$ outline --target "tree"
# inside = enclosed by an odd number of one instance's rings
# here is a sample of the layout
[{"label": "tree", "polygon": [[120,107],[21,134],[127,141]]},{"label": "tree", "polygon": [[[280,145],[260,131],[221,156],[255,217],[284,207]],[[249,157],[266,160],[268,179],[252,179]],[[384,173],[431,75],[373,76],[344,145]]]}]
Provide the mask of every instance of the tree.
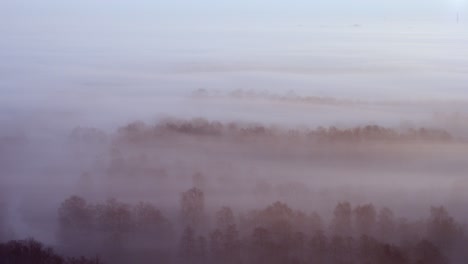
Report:
[{"label": "tree", "polygon": [[261,212],[261,221],[274,233],[280,234],[287,230],[287,231],[291,231],[291,223],[294,219],[295,215],[293,210],[286,204],[281,202],[276,202],[269,206]]},{"label": "tree", "polygon": [[447,210],[442,206],[440,207],[431,207],[430,211],[431,215],[427,224],[428,232],[428,236],[432,242],[436,244],[436,245],[445,249],[448,249],[452,247],[456,241],[458,236],[461,234],[461,230],[455,221],[449,214]]},{"label": "tree", "polygon": [[317,212],[313,212],[313,213],[309,215],[308,219],[310,230],[313,233],[323,230],[323,221],[321,217]]},{"label": "tree", "polygon": [[210,254],[212,257],[212,262],[215,263],[220,263],[223,253],[223,244],[224,236],[222,232],[218,229],[217,229],[210,233]]},{"label": "tree", "polygon": [[193,188],[181,194],[181,207],[182,211],[183,221],[194,228],[196,228],[200,226],[204,218],[204,194],[199,188]]},{"label": "tree", "polygon": [[317,231],[312,237],[309,243],[310,247],[310,259],[311,259],[313,263],[325,263],[326,257],[328,253],[328,243],[327,238],[323,232],[321,231]]},{"label": "tree", "polygon": [[230,207],[225,207],[227,206],[223,207],[216,213],[216,221],[217,227],[221,230],[225,230],[230,226],[235,224],[234,214],[233,213]]},{"label": "tree", "polygon": [[52,264],[99,264],[103,263],[98,258],[92,259],[88,259],[84,257],[74,258],[65,258],[55,253],[53,249],[49,247],[46,247],[41,243],[33,239],[26,240],[16,240],[10,241],[4,244],[0,243],[0,263],[3,264]]},{"label": "tree", "polygon": [[6,204],[4,198],[5,197],[1,194],[1,190],[2,188],[0,186],[0,242],[6,240]]},{"label": "tree", "polygon": [[93,226],[93,214],[91,209],[86,200],[81,197],[77,196],[71,196],[62,203],[58,210],[59,232],[59,238],[64,245],[73,245],[86,243],[89,234],[92,230]]},{"label": "tree", "polygon": [[448,263],[447,259],[446,258],[442,253],[439,248],[429,241],[425,240],[421,240],[415,247],[413,251],[413,253],[414,263],[421,264],[444,264]]},{"label": "tree", "polygon": [[373,205],[371,204],[368,204],[364,205],[360,205],[355,208],[354,211],[355,228],[359,235],[371,235],[373,231],[376,221],[376,211]]},{"label": "tree", "polygon": [[210,249],[213,263],[240,263],[241,256],[240,253],[241,248],[241,244],[238,231],[236,225],[228,225],[222,232],[219,228],[210,233]]},{"label": "tree", "polygon": [[162,231],[161,229],[166,226],[167,220],[163,216],[160,210],[156,209],[152,204],[140,202],[134,209],[135,219],[135,228],[140,231],[152,233]]},{"label": "tree", "polygon": [[235,225],[229,225],[226,229],[224,233],[223,240],[223,255],[224,263],[228,263],[237,264],[241,262],[240,249],[240,244],[239,233]]},{"label": "tree", "polygon": [[343,260],[345,259],[345,244],[344,239],[341,235],[336,235],[331,238],[329,246],[332,263],[339,263]]},{"label": "tree", "polygon": [[256,227],[253,231],[251,239],[252,241],[251,250],[252,263],[271,263],[273,256],[271,249],[271,244],[272,242],[270,233],[267,228],[260,227]]},{"label": "tree", "polygon": [[306,257],[306,251],[307,253],[306,246],[306,236],[304,233],[300,232],[295,232],[292,236],[290,245],[291,249],[291,258],[292,258],[294,262],[302,263],[305,261]]},{"label": "tree", "polygon": [[338,204],[335,208],[333,213],[333,217],[331,225],[332,232],[337,235],[346,236],[352,235],[351,234],[352,229],[351,222],[352,210],[349,202],[343,202]]},{"label": "tree", "polygon": [[144,246],[148,249],[152,249],[160,244],[167,244],[169,239],[173,239],[173,231],[172,227],[170,223],[163,215],[160,210],[159,210],[149,203],[141,202],[135,206],[132,211],[133,225],[133,229],[136,231],[133,234],[134,239],[139,242],[133,241],[142,247]]},{"label": "tree", "polygon": [[98,227],[100,230],[116,234],[122,234],[127,232],[131,230],[133,226],[132,216],[129,204],[119,202],[115,199],[109,199],[105,204],[96,206],[97,213]]},{"label": "tree", "polygon": [[379,238],[380,239],[388,242],[392,242],[395,235],[396,228],[395,219],[393,212],[389,209],[389,208],[385,207],[379,211],[377,219],[377,234]]},{"label": "tree", "polygon": [[196,259],[198,263],[203,264],[207,263],[207,241],[205,237],[204,236],[200,236],[197,238],[196,245]]},{"label": "tree", "polygon": [[407,254],[400,248],[393,245],[385,244],[381,245],[375,263],[384,264],[403,264],[408,263],[408,261]]},{"label": "tree", "polygon": [[353,238],[349,236],[345,237],[337,235],[332,237],[329,246],[330,251],[331,255],[332,263],[352,263],[355,258],[353,255],[355,253],[354,250],[355,242]]},{"label": "tree", "polygon": [[82,228],[91,226],[92,216],[91,211],[85,199],[81,197],[77,196],[72,196],[65,200],[61,205],[58,210],[59,220],[60,225],[67,228]]},{"label": "tree", "polygon": [[196,254],[197,250],[197,246],[196,244],[194,231],[192,227],[188,226],[187,226],[184,231],[181,238],[180,247],[180,255],[183,261],[183,263],[194,263],[195,261]]},{"label": "tree", "polygon": [[368,263],[391,264],[403,264],[408,263],[407,257],[404,251],[400,248],[389,244],[383,243],[371,237],[364,235],[360,237],[357,250],[357,259],[358,263]]},{"label": "tree", "polygon": [[114,199],[110,199],[104,204],[100,204],[96,206],[97,222],[97,230],[104,240],[103,242],[104,250],[111,259],[110,261],[115,262],[127,256],[125,250],[127,248],[124,243],[128,242],[128,236],[133,229],[134,225],[129,204],[121,203]]}]

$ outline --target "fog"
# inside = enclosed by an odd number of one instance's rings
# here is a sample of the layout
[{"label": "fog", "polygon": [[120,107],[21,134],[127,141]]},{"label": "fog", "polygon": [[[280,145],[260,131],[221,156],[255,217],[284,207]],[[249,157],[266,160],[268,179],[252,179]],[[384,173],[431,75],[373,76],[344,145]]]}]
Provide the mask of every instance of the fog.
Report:
[{"label": "fog", "polygon": [[468,182],[466,177],[468,149],[468,40],[466,3],[459,1],[334,1],[324,3],[297,1],[290,2],[240,1],[235,3],[140,1],[132,5],[119,0],[112,4],[96,1],[66,2],[48,1],[7,1],[0,3],[0,263],[32,263],[9,254],[11,248],[37,247],[29,237],[53,248],[58,255],[55,263],[289,263],[364,263],[461,263],[468,257],[462,248],[468,245],[466,233]]}]

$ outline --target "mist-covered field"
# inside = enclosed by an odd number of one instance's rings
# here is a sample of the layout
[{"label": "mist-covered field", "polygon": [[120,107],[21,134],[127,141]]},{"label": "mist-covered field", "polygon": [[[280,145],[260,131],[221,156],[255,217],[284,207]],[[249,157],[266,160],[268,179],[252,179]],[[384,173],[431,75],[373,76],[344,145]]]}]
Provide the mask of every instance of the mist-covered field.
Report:
[{"label": "mist-covered field", "polygon": [[468,208],[468,33],[463,11],[455,15],[455,2],[444,10],[440,1],[430,0],[417,20],[409,14],[418,10],[412,3],[404,13],[401,1],[386,8],[364,1],[356,5],[370,8],[363,11],[347,4],[334,15],[331,5],[318,4],[310,19],[300,8],[274,2],[263,14],[263,5],[252,4],[250,13],[238,5],[213,7],[206,2],[179,10],[179,5],[141,3],[135,7],[117,1],[107,12],[100,3],[62,4],[49,0],[43,6],[25,1],[5,3],[0,23],[0,264],[25,263],[282,263],[466,263]]}]

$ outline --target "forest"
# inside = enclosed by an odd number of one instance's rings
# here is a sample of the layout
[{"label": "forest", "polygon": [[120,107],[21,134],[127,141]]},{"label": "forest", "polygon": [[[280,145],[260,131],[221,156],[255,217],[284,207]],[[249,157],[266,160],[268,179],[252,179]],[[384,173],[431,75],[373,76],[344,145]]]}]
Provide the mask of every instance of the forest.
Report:
[{"label": "forest", "polygon": [[[442,201],[447,201],[452,211],[464,207],[465,194],[450,187],[444,190],[438,178],[427,178],[427,187],[420,183],[413,189],[407,189],[414,198],[401,205],[402,187],[422,173],[438,175],[451,166],[462,166],[463,160],[454,159],[464,150],[465,139],[453,136],[445,130],[422,127],[395,128],[372,125],[349,127],[288,128],[252,123],[210,121],[205,119],[176,119],[170,118],[152,124],[132,122],[109,133],[95,128],[79,127],[72,130],[67,139],[67,160],[74,159],[77,163],[65,163],[67,170],[81,170],[80,176],[47,202],[31,201],[25,204],[22,221],[45,231],[36,239],[16,235],[10,199],[14,194],[5,195],[0,207],[0,234],[3,238],[0,247],[0,263],[61,263],[65,264],[110,263],[276,263],[280,264],[321,263],[397,263],[401,264],[462,263],[468,256],[465,249],[468,245],[463,210],[453,216]],[[413,173],[405,178],[398,178],[401,184],[389,189],[380,174],[390,170],[396,174]],[[442,193],[452,191],[451,199],[426,192],[438,184]],[[444,150],[434,159],[433,149]],[[334,181],[345,182],[350,177],[348,185],[338,185]],[[44,208],[44,212],[33,207]]]},{"label": "forest", "polygon": [[151,203],[128,204],[113,199],[94,204],[79,196],[72,196],[63,201],[57,211],[59,251],[70,256],[84,254],[91,257],[63,257],[33,239],[0,243],[0,263],[88,264],[111,263],[298,263],[390,263],[427,264],[460,263],[468,258],[466,250],[468,243],[464,225],[456,221],[443,206],[429,208],[427,216],[415,221],[397,215],[387,207],[377,208],[372,203],[353,205],[345,201],[338,203],[330,216],[322,216],[314,211],[296,210],[279,201],[262,208],[246,211],[234,211],[228,206],[224,206],[213,212],[205,209],[205,197],[203,191],[197,188],[192,188],[180,194],[180,207],[176,218],[170,219]]}]

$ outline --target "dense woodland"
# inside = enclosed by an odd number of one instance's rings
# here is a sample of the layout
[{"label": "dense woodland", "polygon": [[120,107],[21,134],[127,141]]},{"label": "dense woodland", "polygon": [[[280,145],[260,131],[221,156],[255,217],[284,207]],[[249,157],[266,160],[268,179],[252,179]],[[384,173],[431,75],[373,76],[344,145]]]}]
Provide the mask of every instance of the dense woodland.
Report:
[{"label": "dense woodland", "polygon": [[[145,254],[149,259],[179,263],[450,263],[450,260],[463,259],[465,253],[462,249],[468,245],[462,225],[456,222],[443,207],[431,207],[427,218],[415,222],[397,216],[388,208],[376,208],[371,204],[351,206],[348,202],[340,203],[335,207],[330,221],[325,221],[323,217],[314,212],[306,212],[290,208],[287,204],[276,202],[265,208],[246,212],[234,212],[228,207],[222,207],[211,216],[204,209],[204,195],[201,190],[194,188],[184,192],[181,196],[180,218],[170,222],[160,211],[149,204],[141,203],[134,206],[112,200],[102,204],[87,204],[83,198],[74,196],[64,201],[59,211],[59,218],[63,245],[96,241],[90,234],[97,236],[103,241],[110,241],[100,246],[115,248],[119,248],[118,252],[131,251],[132,245],[138,245],[147,250]],[[175,246],[170,251],[163,250],[170,245]]]},{"label": "dense woodland", "polygon": [[0,243],[0,263],[3,264],[70,264],[102,264],[98,257],[93,258],[77,257],[64,257],[58,254],[50,247],[46,247],[41,243],[33,239],[29,239],[25,240],[15,240],[3,243]]},{"label": "dense woodland", "polygon": [[342,100],[330,97],[310,96],[301,96],[297,94],[292,90],[287,93],[283,94],[279,94],[267,91],[263,91],[247,90],[239,89],[233,90],[227,93],[224,93],[220,91],[209,91],[205,89],[197,89],[192,92],[191,95],[192,98],[220,98],[224,97],[232,99],[256,99],[274,101],[281,102],[296,103],[313,104],[336,105],[352,105],[360,103],[364,103],[362,101]]},{"label": "dense woodland", "polygon": [[[303,128],[295,128],[287,129],[255,123],[246,124],[233,122],[229,123],[224,123],[217,121],[211,121],[201,118],[197,118],[188,120],[178,119],[166,119],[155,124],[147,124],[143,122],[133,122],[119,129],[116,137],[121,140],[131,140],[136,141],[147,140],[151,141],[158,137],[162,137],[172,135],[183,135],[231,138],[235,139],[264,138],[299,140],[305,141],[311,143],[323,142],[328,143],[351,142],[349,143],[378,141],[389,142],[425,141],[436,142],[440,142],[461,141],[462,139],[455,138],[447,131],[440,129],[421,127],[418,128],[410,127],[402,129],[396,129],[384,127],[377,125],[370,125],[345,128],[341,128],[333,126],[329,127],[319,127],[315,129]],[[71,138],[74,140],[79,140],[103,142],[108,139],[108,135],[101,131],[91,128],[78,127],[72,131]]]},{"label": "dense woodland", "polygon": [[349,107],[364,106],[386,106],[429,105],[434,105],[447,103],[454,104],[464,104],[464,100],[442,100],[438,101],[434,100],[387,100],[389,99],[379,100],[351,99],[338,98],[327,96],[305,96],[300,94],[293,90],[290,90],[284,93],[279,93],[267,90],[243,89],[236,89],[228,91],[201,89],[197,89],[191,92],[191,98],[198,99],[219,99],[242,100],[260,100],[272,103],[285,103],[290,104],[313,105],[345,106]]},{"label": "dense woodland", "polygon": [[[135,122],[123,127],[119,130],[119,136],[124,139],[133,140],[150,140],[156,137],[177,134],[234,138],[286,138],[306,141],[310,143],[324,142],[328,143],[339,142],[362,142],[383,141],[388,142],[403,141],[418,141],[445,142],[456,140],[450,133],[445,130],[421,127],[416,129],[412,127],[398,130],[377,125],[370,125],[347,128],[340,128],[332,126],[327,128],[321,127],[314,129],[303,128],[291,129],[280,128],[272,126],[268,127],[261,124],[223,123],[216,121],[210,121],[200,118],[189,120],[168,119],[153,125],[148,125],[142,122]],[[81,137],[83,132],[89,135],[89,131],[81,131],[78,128],[73,135],[78,138]],[[104,135],[95,130],[94,137],[104,139]]]},{"label": "dense woodland", "polygon": [[[433,167],[445,171],[445,160],[424,159],[425,150],[416,148],[418,152],[405,153],[406,147],[438,143],[442,146],[464,141],[455,138],[443,130],[423,128],[396,129],[373,125],[345,128],[290,129],[256,124],[224,123],[202,119],[184,120],[169,119],[152,125],[135,122],[121,128],[111,135],[96,129],[76,128],[69,138],[76,159],[82,172],[78,184],[78,194],[65,199],[48,219],[52,220],[54,242],[48,241],[52,249],[33,239],[6,241],[8,226],[6,206],[0,204],[0,263],[62,263],[66,264],[129,263],[233,263],[311,264],[380,263],[416,264],[463,263],[467,258],[468,238],[465,233],[465,223],[456,219],[442,206],[429,207],[425,214],[396,215],[397,208],[382,207],[383,201],[370,198],[364,203],[343,199],[337,204],[326,199],[337,201],[335,189],[329,188],[326,194],[321,186],[327,179],[313,170],[322,169],[322,173],[328,169],[342,181],[344,176],[355,177],[373,167],[361,161],[373,161],[379,170],[426,172],[421,168]],[[249,166],[250,160],[261,161],[246,173],[237,169]],[[391,156],[385,156],[394,142],[400,149]],[[308,189],[303,180],[312,180],[318,189]],[[370,147],[374,143],[382,143],[387,147],[374,151]],[[334,171],[336,165],[329,160],[339,162],[344,171]],[[455,159],[448,157],[450,166],[459,166]],[[331,205],[329,209],[315,208],[317,204]],[[355,149],[360,145],[370,149],[360,152]],[[307,172],[307,178],[301,178],[301,167]],[[342,144],[354,148],[331,148]],[[297,163],[288,163],[304,159],[304,167]],[[235,199],[239,196],[246,196],[244,203]],[[272,177],[274,172],[284,178]],[[412,159],[411,167],[404,162]],[[192,173],[201,167],[203,172]],[[66,192],[58,201],[71,192]],[[163,198],[171,201],[159,202]]]},{"label": "dense woodland", "polygon": [[212,212],[206,211],[204,193],[201,189],[193,188],[181,194],[179,214],[171,219],[150,203],[128,204],[112,199],[105,202],[93,204],[78,196],[72,196],[65,200],[58,209],[58,250],[66,255],[75,256],[80,252],[91,257],[64,258],[34,240],[12,241],[0,245],[0,263],[64,263],[75,264],[100,263],[100,258],[106,263],[292,263],[409,263],[420,264],[459,263],[468,257],[464,249],[468,244],[462,224],[453,219],[444,207],[431,207],[426,218],[414,221],[397,216],[388,208],[376,208],[372,203],[352,206],[348,201],[337,204],[331,216],[322,216],[315,212],[296,210],[281,202],[276,202],[264,208],[242,212],[235,212],[227,206]]}]

